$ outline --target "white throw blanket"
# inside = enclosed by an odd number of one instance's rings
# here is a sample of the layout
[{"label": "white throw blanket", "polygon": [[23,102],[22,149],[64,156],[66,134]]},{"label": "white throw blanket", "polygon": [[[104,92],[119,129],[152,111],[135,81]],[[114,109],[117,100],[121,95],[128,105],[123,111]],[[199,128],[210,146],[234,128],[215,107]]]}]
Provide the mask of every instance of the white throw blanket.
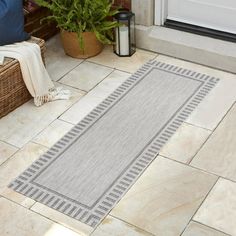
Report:
[{"label": "white throw blanket", "polygon": [[41,55],[40,47],[36,43],[22,42],[13,44],[4,46],[0,46],[0,54],[6,57],[17,59],[19,61],[24,82],[29,92],[32,96],[34,98],[34,102],[36,106],[40,106],[47,102],[48,102],[60,99],[70,99],[70,90],[64,90],[61,88],[55,88],[53,83],[46,70],[42,60]]}]

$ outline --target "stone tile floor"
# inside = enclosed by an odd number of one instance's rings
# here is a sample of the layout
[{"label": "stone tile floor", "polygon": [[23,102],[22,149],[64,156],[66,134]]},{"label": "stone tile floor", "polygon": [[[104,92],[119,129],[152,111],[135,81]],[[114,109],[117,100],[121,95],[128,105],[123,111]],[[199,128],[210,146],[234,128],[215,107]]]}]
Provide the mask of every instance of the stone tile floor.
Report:
[{"label": "stone tile floor", "polygon": [[[120,58],[113,54],[111,47],[106,47],[100,55],[86,60],[80,60],[67,57],[62,50],[58,37],[53,37],[47,44],[47,51],[46,58],[48,71],[57,85],[65,86],[71,90],[73,95],[69,101],[56,101],[39,108],[35,108],[31,100],[0,120],[0,236],[70,236],[78,235],[107,236],[137,236],[146,235],[169,236],[236,236],[236,90],[236,75],[149,52],[140,50],[130,58]],[[26,168],[75,124],[80,120],[137,69],[144,63],[153,58],[221,78],[220,82],[176,133],[162,150],[160,154],[130,190],[105,219],[95,230],[81,223],[43,205],[12,191],[5,186]]]}]

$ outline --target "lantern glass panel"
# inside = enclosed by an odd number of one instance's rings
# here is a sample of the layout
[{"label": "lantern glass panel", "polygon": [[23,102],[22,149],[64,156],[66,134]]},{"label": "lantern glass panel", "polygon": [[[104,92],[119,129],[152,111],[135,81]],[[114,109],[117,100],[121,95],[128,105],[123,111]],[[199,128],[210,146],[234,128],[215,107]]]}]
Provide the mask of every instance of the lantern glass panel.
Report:
[{"label": "lantern glass panel", "polygon": [[121,23],[121,27],[120,25],[116,30],[116,53],[120,55],[121,56],[125,56],[129,55],[130,51],[129,49],[130,47],[129,41],[130,43],[129,36],[129,26],[128,21],[125,21],[123,20],[118,22]]}]

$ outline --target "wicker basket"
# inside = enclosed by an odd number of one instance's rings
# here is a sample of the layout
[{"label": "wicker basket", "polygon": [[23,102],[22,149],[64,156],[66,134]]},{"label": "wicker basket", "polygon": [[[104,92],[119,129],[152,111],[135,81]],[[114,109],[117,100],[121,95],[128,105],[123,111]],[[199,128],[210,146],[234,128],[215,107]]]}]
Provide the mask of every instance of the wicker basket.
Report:
[{"label": "wicker basket", "polygon": [[[4,65],[0,66],[0,118],[4,116],[26,102],[31,99],[31,96],[28,91],[25,85],[23,80],[21,71],[20,66],[18,61],[14,59],[7,58],[4,63]],[[45,45],[45,41],[41,39],[35,38],[32,37],[29,41],[31,42],[35,42],[39,45],[41,49],[41,54],[44,62]]]},{"label": "wicker basket", "polygon": [[36,11],[25,13],[25,31],[29,33],[33,36],[46,40],[50,38],[59,32],[59,30],[56,26],[56,24],[55,22],[41,21],[44,18],[52,14],[50,12],[47,8],[40,7],[35,10]]}]

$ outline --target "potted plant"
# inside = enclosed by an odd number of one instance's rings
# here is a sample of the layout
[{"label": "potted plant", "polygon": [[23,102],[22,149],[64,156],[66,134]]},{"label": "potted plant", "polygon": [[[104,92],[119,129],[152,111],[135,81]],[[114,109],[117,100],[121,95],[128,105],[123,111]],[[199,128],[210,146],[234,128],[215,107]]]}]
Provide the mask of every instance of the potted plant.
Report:
[{"label": "potted plant", "polygon": [[53,14],[45,19],[47,19],[55,21],[60,29],[62,42],[64,49],[65,53],[73,57],[80,58],[86,58],[97,55],[102,49],[104,44],[109,44],[113,42],[113,29],[117,26],[117,22],[112,22],[112,16],[118,13],[118,9],[112,9],[113,1],[109,0],[35,0],[35,2],[41,6],[48,8]]}]

